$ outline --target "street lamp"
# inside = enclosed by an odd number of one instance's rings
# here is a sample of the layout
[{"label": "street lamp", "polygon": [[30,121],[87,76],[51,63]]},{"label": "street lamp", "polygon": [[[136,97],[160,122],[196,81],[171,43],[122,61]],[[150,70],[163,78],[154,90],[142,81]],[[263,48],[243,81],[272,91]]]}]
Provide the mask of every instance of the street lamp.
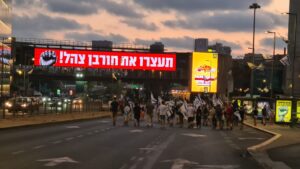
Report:
[{"label": "street lamp", "polygon": [[[256,10],[260,8],[260,5],[256,4],[258,3],[254,3],[248,7],[250,8],[248,9],[253,9],[254,11],[253,26],[253,42],[252,46],[253,44],[252,49],[252,62],[254,65],[254,61],[255,47],[255,31],[256,15]],[[251,99],[253,96],[253,90],[254,74],[254,69],[251,69],[251,85],[250,83],[251,93],[250,91],[251,95]]]},{"label": "street lamp", "polygon": [[274,72],[274,64],[275,58],[276,42],[276,32],[272,31],[267,31],[266,33],[272,34],[274,35],[273,44],[273,50],[272,65],[271,73],[270,88],[271,91],[270,92],[270,97],[273,98],[273,80],[274,74],[273,76]]}]

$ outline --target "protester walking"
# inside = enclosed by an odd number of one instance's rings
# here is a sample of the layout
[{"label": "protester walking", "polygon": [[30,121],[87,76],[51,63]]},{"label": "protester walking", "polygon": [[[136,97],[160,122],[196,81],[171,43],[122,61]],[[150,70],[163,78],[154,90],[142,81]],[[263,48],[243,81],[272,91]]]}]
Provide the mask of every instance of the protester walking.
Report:
[{"label": "protester walking", "polygon": [[255,106],[254,110],[252,112],[253,119],[254,125],[255,127],[257,124],[257,119],[258,113],[257,106]]},{"label": "protester walking", "polygon": [[267,105],[265,105],[262,110],[262,119],[261,123],[265,126],[266,125],[267,111]]},{"label": "protester walking", "polygon": [[159,106],[157,110],[160,118],[160,124],[162,129],[165,128],[166,120],[166,119],[168,108],[165,104],[165,101],[162,101],[162,102]]},{"label": "protester walking", "polygon": [[242,130],[244,125],[245,111],[245,106],[247,105],[243,104],[245,105],[241,106],[239,111],[241,119],[240,122],[240,130]]},{"label": "protester walking", "polygon": [[197,128],[201,128],[202,113],[202,109],[201,106],[198,106],[196,113],[196,124]]},{"label": "protester walking", "polygon": [[153,117],[154,105],[150,102],[152,101],[148,101],[146,104],[146,111],[148,119],[148,125],[149,127],[153,127]]},{"label": "protester walking", "polygon": [[134,125],[135,127],[139,127],[140,125],[140,119],[142,108],[141,108],[139,103],[135,103],[134,110],[133,108],[135,122]]},{"label": "protester walking", "polygon": [[124,111],[124,115],[123,113],[124,121],[124,126],[128,126],[129,119],[129,115],[131,111],[131,108],[128,102],[126,104],[125,102]]},{"label": "protester walking", "polygon": [[117,98],[115,97],[114,96],[113,100],[110,105],[111,106],[112,118],[113,126],[116,126],[116,119],[118,110],[119,104],[117,101]]}]

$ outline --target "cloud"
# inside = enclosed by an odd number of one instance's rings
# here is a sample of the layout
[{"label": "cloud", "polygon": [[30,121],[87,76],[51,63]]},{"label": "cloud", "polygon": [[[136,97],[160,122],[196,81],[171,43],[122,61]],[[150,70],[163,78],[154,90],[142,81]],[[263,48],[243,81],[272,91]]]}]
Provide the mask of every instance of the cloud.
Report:
[{"label": "cloud", "polygon": [[214,40],[213,39],[212,43],[222,43],[224,47],[225,46],[231,47],[232,50],[238,50],[242,49],[242,46],[240,44],[233,42],[223,40],[218,39]]},{"label": "cloud", "polygon": [[[181,0],[134,0],[134,2],[144,7],[145,8],[152,10],[156,10],[165,11],[174,10],[186,13],[191,13],[199,11],[203,11],[218,10],[222,11],[227,10],[236,10],[247,9],[251,4],[252,3],[247,0],[226,0],[226,2],[223,1],[225,0],[187,0],[189,1]],[[271,4],[272,0],[262,0],[258,3],[262,6],[265,6]]]},{"label": "cloud", "polygon": [[192,51],[194,46],[194,38],[188,37],[189,36],[185,36],[183,37],[173,38],[167,37],[163,37],[157,40],[145,40],[137,38],[134,42],[137,44],[148,45],[153,44],[155,42],[162,42],[165,46],[167,48],[171,48],[182,49]]},{"label": "cloud", "polygon": [[[137,12],[137,9],[132,6],[128,5],[130,3],[117,3],[112,1],[106,0],[101,0],[100,3],[99,7],[105,10],[109,13],[113,14],[117,16],[132,18],[139,18],[144,17],[144,15],[140,13]],[[127,2],[126,0],[125,2]]]},{"label": "cloud", "polygon": [[[171,28],[180,28],[194,30],[202,29],[215,30],[222,32],[248,32],[252,31],[252,26],[253,14],[249,12],[239,11],[232,11],[230,12],[212,12],[209,14],[197,13],[189,15],[186,19],[170,20],[162,22],[164,25]],[[268,12],[262,12],[257,15],[256,26],[256,30],[259,32],[263,32],[269,29],[273,29],[275,27],[284,27],[287,25],[287,21],[282,17],[273,14]]]},{"label": "cloud", "polygon": [[114,1],[108,0],[88,0],[84,1],[78,0],[49,0],[45,2],[44,2],[49,11],[60,13],[74,14],[77,15],[88,15],[95,14],[100,10],[104,10],[108,13],[118,16],[123,17],[133,18],[140,17],[144,17],[144,15],[140,13],[138,13],[136,9],[129,5],[129,3],[121,2],[123,3],[118,3]]},{"label": "cloud", "polygon": [[87,15],[94,14],[98,12],[98,7],[97,5],[93,5],[93,3],[88,3],[88,1],[70,0],[49,0],[45,2],[48,9],[49,10],[54,12],[63,13],[73,14],[82,15]]},{"label": "cloud", "polygon": [[100,40],[107,40],[111,41],[115,43],[121,43],[128,42],[128,39],[125,37],[121,35],[116,34],[102,35],[95,33],[86,33],[70,32],[71,33],[66,33],[64,37],[67,39],[69,39],[81,41],[85,41]]},{"label": "cloud", "polygon": [[123,19],[125,20],[121,20],[121,22],[129,26],[134,27],[138,29],[141,29],[149,31],[154,31],[158,30],[158,27],[153,23],[148,23],[143,20],[139,19]]},{"label": "cloud", "polygon": [[47,16],[43,14],[38,14],[38,15],[31,17],[24,15],[23,16],[15,15],[13,18],[13,23],[14,27],[13,32],[14,36],[27,37],[37,37],[39,38],[44,37],[47,32],[56,31],[64,31],[82,29],[91,29],[89,25],[83,25],[74,20],[64,18],[60,17],[53,17]]},{"label": "cloud", "polygon": [[[274,44],[273,46],[274,39],[272,38],[265,38],[261,40],[260,39],[260,44],[266,47],[272,48],[273,49]],[[277,37],[276,40],[276,49],[280,49],[280,50],[284,48],[285,47],[287,47],[287,45],[282,39]],[[272,53],[272,52],[273,51],[269,52]]]}]

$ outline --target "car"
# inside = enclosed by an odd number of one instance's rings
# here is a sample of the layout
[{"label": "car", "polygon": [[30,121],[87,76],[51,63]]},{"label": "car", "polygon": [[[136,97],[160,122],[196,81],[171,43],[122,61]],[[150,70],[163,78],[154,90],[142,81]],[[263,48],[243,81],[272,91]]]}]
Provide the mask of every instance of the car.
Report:
[{"label": "car", "polygon": [[37,101],[33,98],[27,97],[14,97],[16,98],[12,98],[5,102],[5,108],[10,112],[14,111],[16,112],[20,111],[25,112],[31,112],[38,111],[39,109],[39,105]]}]

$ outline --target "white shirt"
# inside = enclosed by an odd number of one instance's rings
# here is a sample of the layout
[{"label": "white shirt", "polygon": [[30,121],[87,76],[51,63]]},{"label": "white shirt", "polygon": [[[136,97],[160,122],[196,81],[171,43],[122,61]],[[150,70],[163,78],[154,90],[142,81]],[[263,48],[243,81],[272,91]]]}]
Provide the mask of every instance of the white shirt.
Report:
[{"label": "white shirt", "polygon": [[158,111],[159,115],[167,115],[168,107],[166,105],[162,104],[158,107]]}]

